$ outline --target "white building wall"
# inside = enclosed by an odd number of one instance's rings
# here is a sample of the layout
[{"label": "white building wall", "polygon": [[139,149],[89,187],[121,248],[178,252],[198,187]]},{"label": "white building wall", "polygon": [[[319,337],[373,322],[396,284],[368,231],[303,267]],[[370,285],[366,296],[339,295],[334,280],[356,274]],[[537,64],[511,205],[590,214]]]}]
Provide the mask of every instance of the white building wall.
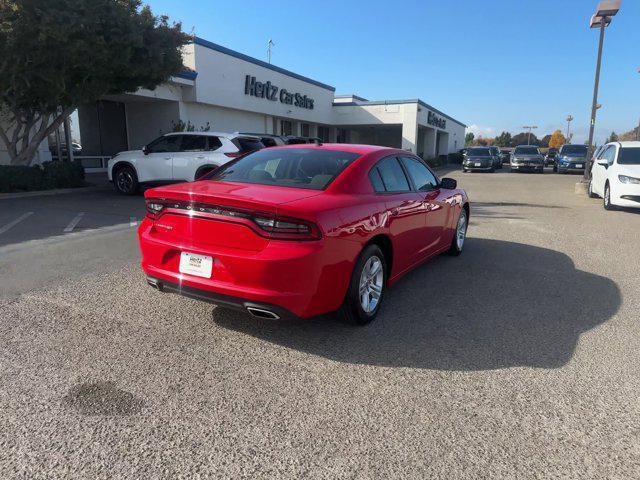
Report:
[{"label": "white building wall", "polygon": [[271,116],[259,113],[242,111],[233,109],[199,103],[184,102],[182,105],[182,117],[185,122],[189,120],[195,127],[198,130],[209,122],[211,131],[232,132],[248,132],[263,133],[269,131],[270,124],[272,130],[273,120]]},{"label": "white building wall", "polygon": [[130,149],[139,149],[161,135],[171,132],[173,128],[172,122],[177,122],[181,118],[179,110],[179,106],[178,102],[149,102],[135,101],[126,104],[126,115],[128,142]]},{"label": "white building wall", "polygon": [[[218,106],[308,122],[329,124],[333,123],[333,101],[334,91],[221,52],[196,43],[195,47],[195,69],[198,73],[195,90],[195,101],[202,104],[209,104]],[[257,81],[265,83],[269,81],[279,88],[276,101],[245,94],[245,75],[255,76]],[[309,109],[283,103],[279,99],[279,94],[284,88],[289,92],[304,95],[314,100],[314,109]]]}]

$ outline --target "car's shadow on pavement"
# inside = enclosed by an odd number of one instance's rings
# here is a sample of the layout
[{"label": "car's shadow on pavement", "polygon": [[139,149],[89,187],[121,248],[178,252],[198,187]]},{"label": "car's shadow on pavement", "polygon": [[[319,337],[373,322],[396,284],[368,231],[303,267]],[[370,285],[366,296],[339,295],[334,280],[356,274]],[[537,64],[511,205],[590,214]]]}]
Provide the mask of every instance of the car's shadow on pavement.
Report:
[{"label": "car's shadow on pavement", "polygon": [[454,370],[481,370],[520,366],[559,368],[570,360],[581,334],[605,322],[615,314],[621,303],[620,290],[610,279],[576,269],[571,259],[564,253],[523,244],[470,237],[460,258],[440,257],[422,265],[388,291],[380,314],[373,324],[360,328],[346,325],[330,317],[292,321],[272,321],[258,320],[238,312],[214,310],[213,319],[218,325],[293,349],[341,362],[380,366]]}]

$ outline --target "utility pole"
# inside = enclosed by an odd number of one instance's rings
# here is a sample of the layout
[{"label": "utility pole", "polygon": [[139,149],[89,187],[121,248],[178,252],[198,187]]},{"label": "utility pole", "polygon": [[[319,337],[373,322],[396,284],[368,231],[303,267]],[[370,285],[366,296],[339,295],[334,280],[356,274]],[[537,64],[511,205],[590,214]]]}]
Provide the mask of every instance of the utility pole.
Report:
[{"label": "utility pole", "polygon": [[567,132],[566,139],[568,143],[570,140],[570,125],[574,118],[572,115],[568,115],[567,119],[566,117],[567,125]]},{"label": "utility pole", "polygon": [[533,129],[537,129],[538,127],[534,125],[532,126],[524,126],[522,127],[523,129],[528,130],[528,136],[527,145],[530,145],[530,140],[531,134]]},{"label": "utility pole", "polygon": [[271,55],[272,47],[276,45],[275,44],[271,38],[270,38],[268,42],[267,54],[268,58],[268,63],[271,64]]}]

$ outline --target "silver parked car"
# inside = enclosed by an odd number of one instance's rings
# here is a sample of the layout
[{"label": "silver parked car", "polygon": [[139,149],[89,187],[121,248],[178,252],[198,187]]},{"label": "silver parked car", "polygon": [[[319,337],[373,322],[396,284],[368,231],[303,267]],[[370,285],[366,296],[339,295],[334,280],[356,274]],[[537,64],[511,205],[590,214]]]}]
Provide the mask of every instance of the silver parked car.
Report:
[{"label": "silver parked car", "polygon": [[534,171],[538,173],[544,173],[545,158],[542,154],[537,146],[522,145],[516,147],[512,155],[510,166],[512,172],[519,171]]}]

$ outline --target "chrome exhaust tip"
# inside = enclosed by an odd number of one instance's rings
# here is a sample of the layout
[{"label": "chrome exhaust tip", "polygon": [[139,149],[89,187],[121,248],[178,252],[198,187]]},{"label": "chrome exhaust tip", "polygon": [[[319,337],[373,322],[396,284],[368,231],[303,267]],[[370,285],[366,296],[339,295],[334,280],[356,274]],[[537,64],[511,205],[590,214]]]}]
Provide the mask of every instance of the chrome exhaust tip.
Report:
[{"label": "chrome exhaust tip", "polygon": [[280,319],[279,315],[271,311],[255,307],[246,307],[247,311],[253,316],[258,318],[269,319],[275,320]]},{"label": "chrome exhaust tip", "polygon": [[156,279],[151,278],[147,277],[147,283],[153,288],[159,291],[162,291],[162,286],[160,282]]}]

